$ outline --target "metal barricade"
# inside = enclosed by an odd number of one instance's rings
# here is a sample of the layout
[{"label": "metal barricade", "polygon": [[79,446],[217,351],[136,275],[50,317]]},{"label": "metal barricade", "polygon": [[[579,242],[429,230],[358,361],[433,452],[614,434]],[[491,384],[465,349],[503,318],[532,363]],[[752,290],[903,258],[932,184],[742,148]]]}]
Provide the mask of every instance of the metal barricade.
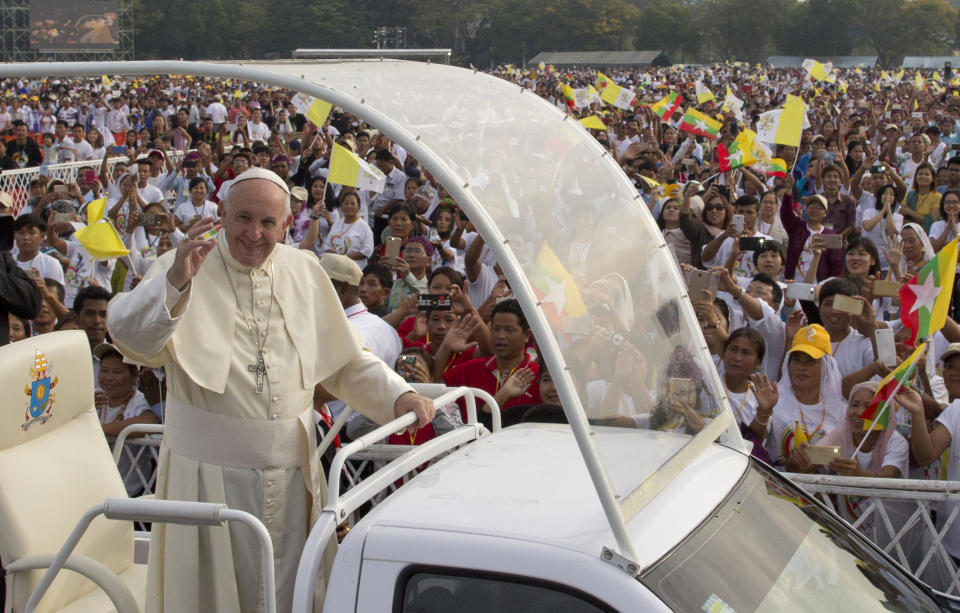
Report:
[{"label": "metal barricade", "polygon": [[[26,168],[0,172],[0,190],[9,193],[14,199],[14,211],[19,211],[24,205],[29,197],[29,186],[33,180],[43,175],[69,183],[76,182],[78,174],[81,169],[92,169],[99,173],[102,159],[79,161]],[[130,163],[130,158],[122,156],[107,158],[108,171],[112,172],[114,165],[119,162]],[[189,151],[182,151],[173,151],[166,153],[172,163],[177,164]]]},{"label": "metal barricade", "polygon": [[815,495],[905,568],[935,589],[951,595],[960,595],[960,571],[952,558],[943,545],[943,539],[960,514],[960,481],[945,481],[833,476],[829,475],[785,474],[808,493]]}]

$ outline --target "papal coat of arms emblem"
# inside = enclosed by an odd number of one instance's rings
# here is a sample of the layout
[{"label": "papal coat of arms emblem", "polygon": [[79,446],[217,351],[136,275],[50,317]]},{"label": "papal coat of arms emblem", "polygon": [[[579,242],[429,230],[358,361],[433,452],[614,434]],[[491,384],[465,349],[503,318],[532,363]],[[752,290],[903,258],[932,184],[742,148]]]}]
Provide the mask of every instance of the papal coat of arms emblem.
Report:
[{"label": "papal coat of arms emblem", "polygon": [[29,369],[30,376],[33,380],[23,389],[27,398],[25,409],[25,421],[20,428],[25,431],[33,424],[38,422],[43,426],[52,416],[51,411],[55,401],[55,394],[53,390],[58,382],[58,378],[51,376],[52,366],[49,362],[47,356],[37,349],[33,365]]}]

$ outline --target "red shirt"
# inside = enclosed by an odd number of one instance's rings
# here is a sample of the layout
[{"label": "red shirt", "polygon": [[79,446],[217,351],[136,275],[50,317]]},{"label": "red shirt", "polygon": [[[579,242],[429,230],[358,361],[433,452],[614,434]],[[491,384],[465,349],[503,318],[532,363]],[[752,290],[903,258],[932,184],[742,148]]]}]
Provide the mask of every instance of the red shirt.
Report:
[{"label": "red shirt", "polygon": [[[511,373],[498,373],[496,356],[471,359],[448,369],[444,375],[444,381],[449,387],[463,386],[479,388],[494,396],[501,386],[515,370],[524,367],[530,368],[534,374],[534,380],[523,394],[508,401],[505,405],[500,407],[501,411],[505,411],[517,405],[541,404],[538,381],[539,377],[539,367],[536,361],[531,360],[530,355],[525,352],[523,360]],[[461,401],[461,408],[462,418],[466,421],[465,408]],[[478,401],[478,411],[484,404]]]}]

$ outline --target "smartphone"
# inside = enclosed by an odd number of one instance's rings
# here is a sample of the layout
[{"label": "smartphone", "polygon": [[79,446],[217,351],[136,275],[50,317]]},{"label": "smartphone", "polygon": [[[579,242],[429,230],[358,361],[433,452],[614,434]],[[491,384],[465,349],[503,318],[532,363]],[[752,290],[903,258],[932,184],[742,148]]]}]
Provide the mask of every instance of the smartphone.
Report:
[{"label": "smartphone", "polygon": [[890,297],[894,298],[899,297],[899,292],[902,285],[901,283],[895,281],[883,280],[879,280],[873,282],[873,297]]},{"label": "smartphone", "polygon": [[740,251],[755,251],[761,249],[765,244],[765,237],[741,237],[738,242]]},{"label": "smartphone", "polygon": [[923,113],[918,111],[914,111],[911,115],[913,119],[923,119]]},{"label": "smartphone", "polygon": [[878,356],[881,363],[891,368],[895,367],[897,363],[897,357],[895,345],[894,334],[892,330],[888,328],[877,328],[875,331],[875,338]]},{"label": "smartphone", "polygon": [[734,214],[732,217],[732,224],[735,229],[739,232],[744,232],[744,216],[739,214]]},{"label": "smartphone", "polygon": [[235,133],[237,129],[237,124],[235,123],[229,123],[225,124],[227,129],[229,133]]},{"label": "smartphone", "polygon": [[385,256],[388,257],[395,258],[399,256],[402,242],[403,242],[401,238],[391,236],[386,239],[385,252]]},{"label": "smartphone", "polygon": [[418,310],[443,311],[447,311],[451,310],[451,300],[449,294],[420,294],[418,297]]},{"label": "smartphone", "polygon": [[863,302],[854,298],[840,294],[834,296],[832,309],[859,316],[863,310]]},{"label": "smartphone", "polygon": [[688,288],[688,293],[692,295],[696,292],[706,290],[715,292],[718,286],[718,279],[716,275],[708,271],[696,269],[684,273]]},{"label": "smartphone", "polygon": [[69,189],[66,185],[59,184],[53,186],[53,193],[68,193]]},{"label": "smartphone", "polygon": [[960,151],[960,144],[952,144],[951,146],[951,150],[956,151]]},{"label": "smartphone", "polygon": [[117,146],[112,146],[111,151],[113,154],[124,155],[126,154],[128,150],[126,145],[121,145]]},{"label": "smartphone", "polygon": [[812,464],[819,465],[825,465],[830,463],[834,458],[839,457],[840,450],[839,446],[814,445],[810,445],[806,447],[805,451]]},{"label": "smartphone", "polygon": [[866,101],[861,101],[856,105],[860,108],[865,108],[869,109],[871,106],[870,102]]},{"label": "smartphone", "polygon": [[836,159],[836,153],[832,151],[824,151],[823,155],[823,159],[832,161]]},{"label": "smartphone", "polygon": [[873,165],[870,169],[871,176],[872,175],[882,174],[886,172],[886,167],[883,165]]},{"label": "smartphone", "polygon": [[65,223],[69,223],[73,220],[74,216],[69,213],[64,213],[58,212],[54,213],[52,221],[54,225]]},{"label": "smartphone", "polygon": [[843,237],[838,234],[831,234],[821,233],[819,235],[823,244],[823,248],[828,249],[843,249]]},{"label": "smartphone", "polygon": [[784,295],[788,298],[807,301],[815,301],[817,287],[815,284],[801,283],[795,283],[791,284],[788,284]]},{"label": "smartphone", "polygon": [[439,231],[434,227],[430,227],[428,231],[428,241],[432,243],[436,243],[440,241]]},{"label": "smartphone", "polygon": [[145,214],[141,215],[138,221],[138,225],[144,227],[158,225],[161,221],[160,216],[155,214]]}]

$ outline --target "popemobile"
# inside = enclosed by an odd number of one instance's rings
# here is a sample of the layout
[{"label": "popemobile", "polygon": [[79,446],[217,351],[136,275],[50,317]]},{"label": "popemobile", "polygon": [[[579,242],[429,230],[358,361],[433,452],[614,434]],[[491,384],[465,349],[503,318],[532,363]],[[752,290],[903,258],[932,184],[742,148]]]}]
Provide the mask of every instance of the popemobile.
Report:
[{"label": "popemobile", "polygon": [[[960,611],[960,601],[927,587],[802,488],[749,455],[686,293],[685,284],[659,230],[628,178],[581,124],[531,91],[484,73],[439,64],[378,60],[223,64],[164,61],[0,65],[0,77],[20,77],[177,74],[228,78],[299,91],[362,118],[423,163],[462,207],[500,263],[533,331],[539,356],[555,384],[563,410],[553,423],[526,423],[501,429],[499,409],[488,394],[474,388],[419,387],[438,407],[461,402],[468,416],[463,425],[422,445],[388,453],[377,442],[414,424],[410,413],[338,449],[329,469],[327,498],[300,557],[293,598],[296,613],[318,610],[314,598],[316,583],[327,581],[323,612],[601,612]],[[243,523],[259,539],[265,611],[276,611],[271,535],[254,516],[219,505],[128,497],[94,410],[90,350],[84,333],[73,331],[36,336],[0,349],[0,388],[6,390],[0,415],[0,556],[6,571],[6,611],[142,611],[150,532],[134,532],[134,521],[209,526]],[[593,245],[574,273],[566,238],[577,212],[593,209],[603,244]],[[341,474],[361,458],[377,458],[375,472],[341,492]],[[331,556],[338,526],[349,519],[353,525],[321,575],[324,555]],[[489,430],[476,419],[479,410],[491,411]]]}]

